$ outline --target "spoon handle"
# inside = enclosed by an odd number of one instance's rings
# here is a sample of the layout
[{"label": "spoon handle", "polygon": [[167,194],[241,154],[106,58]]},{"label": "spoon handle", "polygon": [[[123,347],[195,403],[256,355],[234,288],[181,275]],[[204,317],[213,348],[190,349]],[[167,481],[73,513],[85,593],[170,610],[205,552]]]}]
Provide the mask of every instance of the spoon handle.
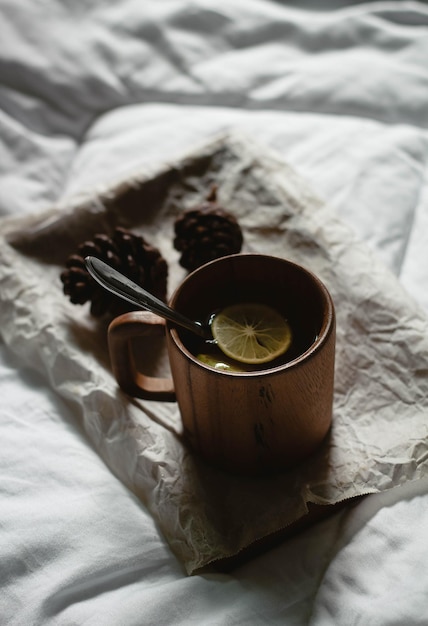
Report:
[{"label": "spoon handle", "polygon": [[192,332],[207,339],[208,332],[200,322],[190,320],[138,285],[127,277],[96,257],[90,256],[85,257],[85,263],[89,273],[101,286],[125,300],[142,308],[150,311],[177,324],[186,328]]}]

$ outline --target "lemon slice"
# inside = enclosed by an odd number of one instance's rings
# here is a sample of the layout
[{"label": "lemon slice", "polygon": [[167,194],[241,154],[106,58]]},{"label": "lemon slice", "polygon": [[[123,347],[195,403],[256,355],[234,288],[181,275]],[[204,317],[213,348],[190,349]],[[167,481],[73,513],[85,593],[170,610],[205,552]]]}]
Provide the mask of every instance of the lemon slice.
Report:
[{"label": "lemon slice", "polygon": [[292,339],[292,334],[289,324],[277,311],[266,305],[255,303],[245,303],[228,306],[215,315],[212,321],[211,328],[213,336],[222,352],[228,356],[242,363],[257,364],[268,363],[286,352],[290,346]]},{"label": "lemon slice", "polygon": [[221,359],[215,357],[209,354],[201,353],[197,355],[197,359],[206,364],[218,370],[225,371],[242,371],[242,368],[241,368],[232,362],[228,362],[225,358]]}]

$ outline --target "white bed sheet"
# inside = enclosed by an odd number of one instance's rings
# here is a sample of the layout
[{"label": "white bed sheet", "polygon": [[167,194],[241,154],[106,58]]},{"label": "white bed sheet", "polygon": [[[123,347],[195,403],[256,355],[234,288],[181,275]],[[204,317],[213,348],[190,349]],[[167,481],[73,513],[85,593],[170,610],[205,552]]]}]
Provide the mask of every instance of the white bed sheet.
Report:
[{"label": "white bed sheet", "polygon": [[[277,150],[379,255],[428,315],[428,105],[428,7],[422,2],[318,2],[287,3],[252,0],[231,3],[176,0],[143,5],[135,0],[77,2],[0,0],[0,216],[29,214],[124,176],[145,165],[167,161],[223,130],[236,129]],[[16,626],[31,624],[73,625],[208,624],[412,625],[428,623],[428,537],[428,480],[370,497],[227,574],[211,572],[188,577],[167,546],[143,504],[112,475],[89,444],[70,406],[54,395],[42,377],[19,361],[10,346],[0,344],[1,441],[0,472],[0,623]]]}]

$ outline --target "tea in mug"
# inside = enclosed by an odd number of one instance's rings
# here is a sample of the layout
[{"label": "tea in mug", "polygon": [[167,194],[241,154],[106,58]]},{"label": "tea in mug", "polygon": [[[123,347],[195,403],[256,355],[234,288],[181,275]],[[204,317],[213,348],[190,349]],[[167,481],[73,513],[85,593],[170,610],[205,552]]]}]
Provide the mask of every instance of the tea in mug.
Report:
[{"label": "tea in mug", "polygon": [[296,328],[292,328],[288,320],[274,309],[266,305],[257,303],[239,303],[224,308],[210,315],[210,324],[214,340],[192,340],[190,348],[191,352],[202,362],[218,370],[245,372],[276,367],[292,360],[304,352],[314,341],[315,337],[308,338],[296,332]]}]

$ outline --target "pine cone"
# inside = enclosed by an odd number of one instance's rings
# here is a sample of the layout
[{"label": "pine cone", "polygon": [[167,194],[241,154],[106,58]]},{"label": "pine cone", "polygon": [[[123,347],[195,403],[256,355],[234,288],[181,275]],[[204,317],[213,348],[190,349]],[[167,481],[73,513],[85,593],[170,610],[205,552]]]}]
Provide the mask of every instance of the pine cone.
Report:
[{"label": "pine cone", "polygon": [[105,234],[96,234],[91,241],[86,241],[79,245],[77,253],[69,256],[66,262],[66,269],[60,274],[64,294],[69,296],[72,303],[82,305],[91,300],[90,312],[93,316],[100,317],[106,313],[110,313],[114,316],[137,308],[131,304],[110,293],[98,284],[87,271],[84,260],[86,256],[90,255],[101,259],[162,300],[166,300],[168,270],[167,264],[158,249],[147,243],[143,237],[132,233],[122,228],[116,228],[111,238]]},{"label": "pine cone", "polygon": [[205,201],[194,208],[186,211],[176,219],[174,227],[175,231],[174,245],[175,249],[182,253],[179,261],[181,266],[191,271],[207,262],[226,255],[240,252],[243,241],[242,232],[236,218],[217,203],[217,186],[213,185]]}]

